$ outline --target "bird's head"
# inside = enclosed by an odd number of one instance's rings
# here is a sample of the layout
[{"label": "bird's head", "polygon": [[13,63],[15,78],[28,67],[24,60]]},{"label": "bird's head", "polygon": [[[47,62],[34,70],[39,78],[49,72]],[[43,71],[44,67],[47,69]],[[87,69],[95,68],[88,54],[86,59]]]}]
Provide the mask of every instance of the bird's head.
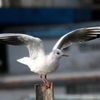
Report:
[{"label": "bird's head", "polygon": [[63,52],[62,51],[58,49],[54,49],[52,52],[53,56],[59,59],[60,58],[63,56],[68,57],[68,55],[67,54],[63,54]]}]

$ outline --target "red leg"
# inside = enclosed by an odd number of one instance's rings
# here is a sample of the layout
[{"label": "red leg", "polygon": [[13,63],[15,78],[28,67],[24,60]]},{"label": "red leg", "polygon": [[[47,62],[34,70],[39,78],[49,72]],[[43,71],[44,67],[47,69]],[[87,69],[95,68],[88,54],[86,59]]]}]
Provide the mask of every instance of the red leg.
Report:
[{"label": "red leg", "polygon": [[44,76],[46,82],[48,82],[47,77],[47,75]]},{"label": "red leg", "polygon": [[45,82],[45,81],[42,76],[41,74],[40,77],[42,80],[44,84]]},{"label": "red leg", "polygon": [[42,75],[40,75],[40,77],[42,80],[46,88],[46,89],[50,88],[51,84],[47,79],[46,74],[43,79]]},{"label": "red leg", "polygon": [[46,86],[47,89],[51,87],[51,81],[50,83],[47,79],[47,75],[45,75],[44,78],[46,82],[47,83],[45,83],[47,87]]}]

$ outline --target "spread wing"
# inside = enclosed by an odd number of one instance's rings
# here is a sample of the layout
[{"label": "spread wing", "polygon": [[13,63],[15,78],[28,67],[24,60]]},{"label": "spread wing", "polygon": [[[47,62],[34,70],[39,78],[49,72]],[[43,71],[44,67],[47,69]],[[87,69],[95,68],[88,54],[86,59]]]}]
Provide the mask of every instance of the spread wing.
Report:
[{"label": "spread wing", "polygon": [[61,49],[61,50],[69,46],[74,43],[79,43],[91,40],[97,38],[99,38],[100,36],[100,27],[90,27],[88,28],[83,28],[72,31],[66,34],[59,39],[53,48],[54,49]]},{"label": "spread wing", "polygon": [[24,34],[16,34],[10,33],[12,34],[8,33],[10,34],[6,33],[8,34],[0,34],[0,43],[3,43],[13,45],[23,45],[27,46],[27,47],[29,51],[29,53],[31,58],[34,59],[39,56],[43,54],[44,54],[44,49],[43,44],[41,39],[28,35]]}]

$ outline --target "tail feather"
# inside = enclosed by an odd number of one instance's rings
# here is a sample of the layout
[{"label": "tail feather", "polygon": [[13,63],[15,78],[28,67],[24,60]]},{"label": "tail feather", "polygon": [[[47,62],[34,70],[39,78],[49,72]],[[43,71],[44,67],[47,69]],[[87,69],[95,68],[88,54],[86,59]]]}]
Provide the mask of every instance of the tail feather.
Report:
[{"label": "tail feather", "polygon": [[17,59],[18,62],[29,66],[32,62],[32,60],[28,57],[24,57],[20,59]]}]

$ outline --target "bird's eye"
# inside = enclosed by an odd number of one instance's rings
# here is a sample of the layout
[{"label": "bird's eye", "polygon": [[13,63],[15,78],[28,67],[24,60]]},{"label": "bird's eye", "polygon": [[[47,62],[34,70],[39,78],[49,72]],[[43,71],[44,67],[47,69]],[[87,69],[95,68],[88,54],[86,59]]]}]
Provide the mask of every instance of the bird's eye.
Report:
[{"label": "bird's eye", "polygon": [[58,55],[61,53],[57,52]]}]

